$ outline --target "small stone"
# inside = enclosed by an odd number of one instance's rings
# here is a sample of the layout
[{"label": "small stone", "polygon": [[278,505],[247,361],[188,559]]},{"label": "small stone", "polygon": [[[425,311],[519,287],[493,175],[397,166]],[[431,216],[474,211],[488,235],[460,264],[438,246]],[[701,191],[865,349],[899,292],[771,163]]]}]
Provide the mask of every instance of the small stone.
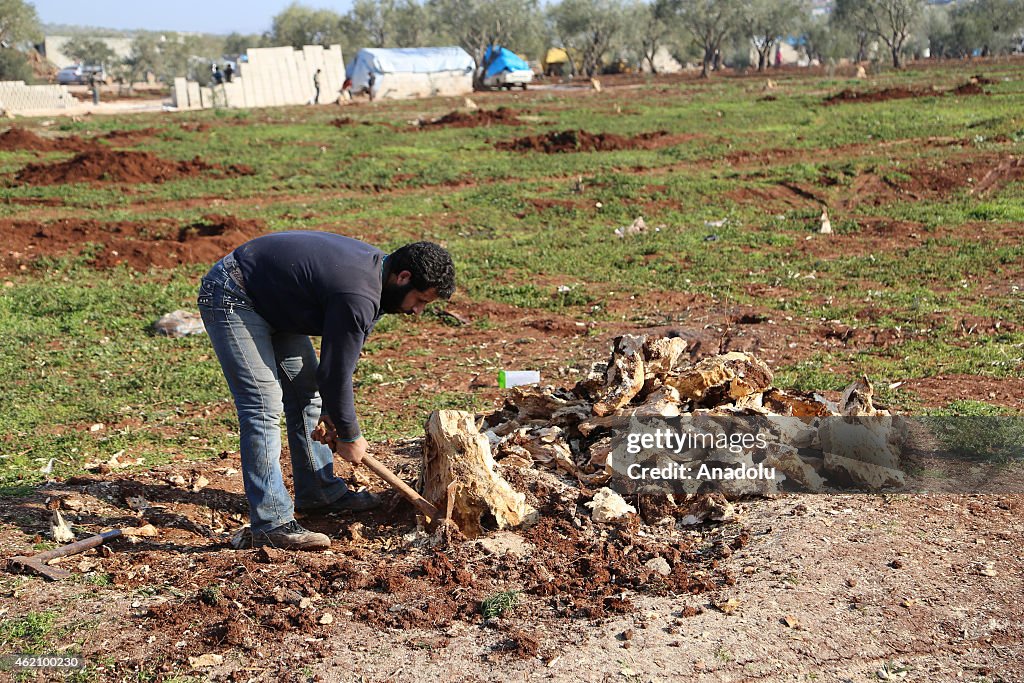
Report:
[{"label": "small stone", "polygon": [[275,548],[267,546],[262,546],[255,554],[254,559],[258,562],[266,564],[273,563],[280,563],[288,559],[288,555],[285,551]]},{"label": "small stone", "polygon": [[223,663],[223,656],[219,654],[208,653],[195,657],[189,657],[189,663],[194,668],[201,668],[215,666]]},{"label": "small stone", "polygon": [[644,566],[649,569],[663,576],[667,576],[671,574],[672,570],[667,560],[661,556],[657,556],[647,561]]},{"label": "small stone", "polygon": [[330,613],[326,613],[320,618],[319,623],[323,625],[328,625],[334,622],[334,616]]}]

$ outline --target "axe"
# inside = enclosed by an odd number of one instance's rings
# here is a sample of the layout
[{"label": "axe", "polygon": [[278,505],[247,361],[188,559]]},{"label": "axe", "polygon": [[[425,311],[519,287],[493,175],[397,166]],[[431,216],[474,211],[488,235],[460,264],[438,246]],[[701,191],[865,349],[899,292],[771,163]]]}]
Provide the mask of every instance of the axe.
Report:
[{"label": "axe", "polygon": [[14,568],[28,570],[50,580],[57,580],[69,577],[71,573],[57,567],[52,567],[48,563],[53,560],[80,553],[99,546],[108,541],[121,537],[124,532],[120,529],[113,529],[55,549],[43,552],[30,556],[17,556],[10,558],[10,566]]}]

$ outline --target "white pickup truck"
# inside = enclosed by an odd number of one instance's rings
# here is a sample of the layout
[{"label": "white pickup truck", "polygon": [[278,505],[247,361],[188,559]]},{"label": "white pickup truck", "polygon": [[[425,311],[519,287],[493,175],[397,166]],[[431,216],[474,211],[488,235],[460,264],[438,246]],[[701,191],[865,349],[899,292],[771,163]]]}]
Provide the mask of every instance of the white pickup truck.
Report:
[{"label": "white pickup truck", "polygon": [[516,86],[525,90],[528,84],[533,81],[534,75],[528,64],[514,53],[504,48],[495,48],[493,57],[490,46],[485,53],[484,63],[488,65],[482,82],[485,87],[500,89],[511,89]]}]

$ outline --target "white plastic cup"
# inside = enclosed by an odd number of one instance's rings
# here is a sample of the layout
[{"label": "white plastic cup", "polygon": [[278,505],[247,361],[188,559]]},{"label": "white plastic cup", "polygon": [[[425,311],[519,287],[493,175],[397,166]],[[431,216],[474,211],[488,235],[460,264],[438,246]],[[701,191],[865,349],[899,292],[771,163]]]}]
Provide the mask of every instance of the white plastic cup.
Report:
[{"label": "white plastic cup", "polygon": [[504,389],[523,385],[540,384],[540,375],[539,371],[507,371],[503,370],[499,372],[499,387]]}]

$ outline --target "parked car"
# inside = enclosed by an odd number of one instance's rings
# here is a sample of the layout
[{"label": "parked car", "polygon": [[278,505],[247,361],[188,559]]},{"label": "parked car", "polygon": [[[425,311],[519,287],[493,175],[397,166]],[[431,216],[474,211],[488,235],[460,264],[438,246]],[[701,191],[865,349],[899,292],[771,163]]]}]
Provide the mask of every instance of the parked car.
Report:
[{"label": "parked car", "polygon": [[76,64],[64,68],[59,71],[57,75],[57,83],[61,85],[86,85],[90,84],[94,73],[99,75],[101,81],[106,82],[107,76],[102,66],[84,65]]}]

